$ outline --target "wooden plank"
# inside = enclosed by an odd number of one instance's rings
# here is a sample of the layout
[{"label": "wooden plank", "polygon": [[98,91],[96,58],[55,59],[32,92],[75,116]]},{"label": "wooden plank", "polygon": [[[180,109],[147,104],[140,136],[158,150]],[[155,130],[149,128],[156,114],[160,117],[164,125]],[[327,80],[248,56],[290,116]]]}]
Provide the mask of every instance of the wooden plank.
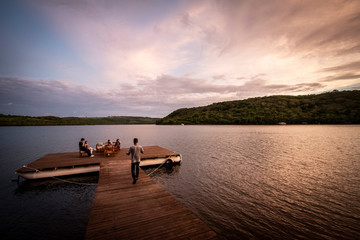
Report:
[{"label": "wooden plank", "polygon": [[136,184],[132,184],[132,180],[130,172],[130,160],[112,161],[102,162],[100,171],[99,182],[93,204],[86,234],[86,239],[90,240],[99,239],[217,239],[216,234],[187,208],[154,182],[146,175],[144,171],[140,171],[139,179]]}]

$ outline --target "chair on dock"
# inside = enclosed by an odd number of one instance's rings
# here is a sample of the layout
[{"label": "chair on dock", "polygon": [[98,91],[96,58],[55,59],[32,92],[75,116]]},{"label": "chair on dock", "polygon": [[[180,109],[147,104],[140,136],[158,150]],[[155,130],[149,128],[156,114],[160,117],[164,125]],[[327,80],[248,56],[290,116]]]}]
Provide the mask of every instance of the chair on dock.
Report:
[{"label": "chair on dock", "polygon": [[83,151],[79,150],[79,157],[89,156],[88,155],[86,151]]},{"label": "chair on dock", "polygon": [[114,154],[114,155],[120,151],[116,146],[105,146],[104,149],[104,157],[109,156],[111,155],[109,154]]}]

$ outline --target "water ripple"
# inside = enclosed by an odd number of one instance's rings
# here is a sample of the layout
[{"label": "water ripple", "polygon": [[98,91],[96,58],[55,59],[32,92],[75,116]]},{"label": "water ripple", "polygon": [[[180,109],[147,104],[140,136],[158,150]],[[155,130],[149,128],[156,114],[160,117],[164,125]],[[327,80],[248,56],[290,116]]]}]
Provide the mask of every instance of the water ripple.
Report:
[{"label": "water ripple", "polygon": [[[224,239],[360,239],[360,126],[73,126],[75,127],[0,128],[3,145],[0,149],[2,172],[2,207],[1,211],[8,222],[1,224],[4,239],[10,238],[9,230],[16,232],[19,228],[26,229],[23,234],[18,234],[18,239],[25,236],[33,226],[31,222],[45,224],[32,208],[36,206],[50,215],[45,219],[50,219],[60,225],[70,221],[84,229],[88,214],[74,207],[74,203],[90,207],[89,200],[95,191],[88,188],[83,189],[63,187],[57,188],[50,183],[45,190],[41,188],[33,191],[18,192],[8,181],[12,176],[13,170],[49,152],[60,151],[76,151],[78,138],[85,137],[91,144],[101,140],[120,138],[124,147],[130,146],[133,137],[138,137],[142,145],[159,145],[181,153],[183,157],[183,163],[169,171],[162,169],[151,177],[195,213]],[[19,138],[26,143],[22,152],[14,154]],[[51,213],[55,205],[60,208],[57,212],[65,220],[57,219],[58,215]],[[78,230],[72,229],[79,236]],[[69,238],[70,233],[65,236]]]}]

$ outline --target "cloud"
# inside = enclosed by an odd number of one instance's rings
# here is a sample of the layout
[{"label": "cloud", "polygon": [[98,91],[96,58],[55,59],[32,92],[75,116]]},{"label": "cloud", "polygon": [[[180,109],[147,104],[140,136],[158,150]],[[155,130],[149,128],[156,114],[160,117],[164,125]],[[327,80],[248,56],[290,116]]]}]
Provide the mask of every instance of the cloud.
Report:
[{"label": "cloud", "polygon": [[360,90],[360,83],[356,83],[358,84],[354,84],[347,86],[346,86],[341,90]]},{"label": "cloud", "polygon": [[321,70],[325,72],[326,72],[349,71],[360,71],[360,61],[356,61],[354,62],[353,62],[337,66],[325,68]]},{"label": "cloud", "polygon": [[[120,113],[123,108],[109,97],[96,89],[91,89],[86,87],[57,80],[53,81],[35,81],[27,79],[0,77],[0,99],[1,103],[6,103],[11,102],[11,109],[2,105],[0,110],[9,114],[43,115],[47,112],[52,112],[59,116],[71,116],[74,111],[78,112],[79,115],[84,116],[100,115],[107,111],[111,112],[111,105],[114,104]],[[100,109],[96,108],[100,105]]]},{"label": "cloud", "polygon": [[[150,1],[104,1],[36,0],[27,2],[30,7],[47,20],[56,39],[61,39],[71,59],[77,59],[59,70],[48,70],[44,80],[19,73],[14,75],[2,74],[1,81],[1,106],[3,111],[22,111],[40,115],[47,112],[67,116],[75,114],[84,115],[132,115],[163,116],[177,108],[204,105],[216,102],[275,94],[309,94],[359,84],[360,34],[358,27],[360,23],[360,2],[355,0],[319,1],[308,0],[270,1],[265,0],[169,1],[164,0]],[[47,42],[52,49],[57,49],[58,45]],[[48,61],[58,62],[57,55]],[[73,65],[74,70],[63,70]],[[38,68],[31,68],[39,72],[45,71]],[[10,101],[13,105],[5,106]]]},{"label": "cloud", "polygon": [[[193,39],[180,21],[181,17],[177,12],[168,8],[169,12],[165,14],[161,11],[168,5],[167,1],[156,2],[138,1],[131,2],[121,1],[76,1],[60,1],[50,2],[38,1],[38,4],[32,4],[50,19],[55,29],[60,32],[82,59],[92,67],[102,69],[105,77],[101,80],[112,84],[118,82],[125,82],[129,79],[133,80],[138,76],[154,77],[165,72],[170,72],[182,67],[194,55],[186,48],[191,47]],[[158,4],[163,4],[161,8],[157,8]],[[96,80],[91,84],[99,84]]]},{"label": "cloud", "polygon": [[356,62],[351,62],[349,63],[331,67],[325,68],[320,71],[325,72],[330,72],[335,74],[328,76],[327,76],[322,79],[322,82],[330,82],[348,80],[360,80],[360,61],[354,61]]},{"label": "cloud", "polygon": [[227,17],[226,24],[232,27],[228,29],[233,31],[231,43],[228,49],[240,47],[245,45],[241,43],[251,40],[250,46],[254,45],[258,47],[260,43],[266,43],[268,50],[281,50],[286,52],[297,53],[307,51],[320,51],[323,53],[331,54],[330,47],[332,51],[357,46],[360,39],[360,32],[356,30],[360,22],[359,11],[360,5],[358,1],[350,1],[344,0],[327,2],[323,1],[313,1],[309,0],[301,1],[274,1],[259,0],[255,1],[219,1],[223,11],[223,16]]},{"label": "cloud", "polygon": [[0,112],[8,114],[33,115],[40,116],[49,113],[59,116],[97,116],[120,115],[148,116],[159,117],[165,116],[175,109],[183,107],[190,107],[210,104],[217,101],[221,97],[223,101],[241,99],[262,95],[273,94],[281,94],[285,92],[290,92],[294,94],[298,94],[305,91],[314,91],[322,89],[324,86],[318,83],[304,83],[293,85],[279,85],[269,84],[264,80],[258,77],[254,77],[243,84],[234,85],[218,84],[214,84],[203,79],[198,79],[186,77],[176,77],[168,75],[162,75],[155,79],[145,80],[137,85],[125,84],[113,90],[92,88],[71,83],[59,80],[49,81],[36,81],[27,79],[0,77]]},{"label": "cloud", "polygon": [[[240,72],[249,76],[264,72],[274,75],[274,78],[286,81],[276,74],[283,70],[276,63],[285,64],[296,57],[297,64],[309,68],[318,57],[353,55],[358,48],[360,40],[359,23],[359,1],[343,0],[329,2],[308,0],[302,1],[268,1],[264,0],[250,1],[169,1],[96,1],[37,1],[32,4],[50,19],[56,29],[62,32],[64,36],[83,59],[92,66],[103,70],[104,76],[102,80],[111,84],[131,80],[136,81],[136,76],[140,75],[153,78],[165,74],[181,76],[190,73],[200,77],[210,78],[217,75],[235,76]],[[96,80],[91,84],[98,84]]]},{"label": "cloud", "polygon": [[145,101],[151,101],[151,99],[157,99],[159,103],[164,103],[172,106],[180,104],[193,106],[206,104],[210,104],[220,97],[224,100],[233,100],[242,99],[250,97],[261,96],[272,94],[301,94],[308,91],[313,91],[318,92],[323,90],[326,86],[320,83],[300,83],[292,85],[293,84],[269,84],[268,81],[261,78],[262,75],[252,77],[247,79],[244,83],[240,82],[237,84],[215,84],[205,79],[185,77],[177,77],[169,75],[161,75],[155,79],[143,82],[138,85],[138,88],[134,88],[130,91],[126,91],[126,96],[133,96],[136,92],[147,99],[142,99]]},{"label": "cloud", "polygon": [[353,54],[359,54],[360,52],[360,45],[354,45],[356,46],[352,46],[344,47],[344,48],[339,50],[336,52],[336,56],[348,55]]},{"label": "cloud", "polygon": [[309,91],[314,92],[318,92],[323,90],[326,86],[320,83],[309,83],[287,84],[268,84],[267,81],[256,77],[257,78],[253,78],[240,87],[240,90],[244,92],[254,92],[257,94],[254,96],[271,95],[275,95],[287,93],[288,94],[298,94],[296,95],[302,94]]},{"label": "cloud", "polygon": [[323,82],[329,82],[343,80],[360,80],[360,74],[353,74],[350,73],[346,74],[342,74],[329,76],[324,79]]}]

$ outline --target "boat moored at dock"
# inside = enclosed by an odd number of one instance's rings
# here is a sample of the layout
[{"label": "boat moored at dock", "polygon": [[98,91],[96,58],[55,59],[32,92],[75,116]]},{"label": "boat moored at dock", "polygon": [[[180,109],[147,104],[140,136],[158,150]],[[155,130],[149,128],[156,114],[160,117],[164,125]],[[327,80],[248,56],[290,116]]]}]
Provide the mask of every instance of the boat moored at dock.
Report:
[{"label": "boat moored at dock", "polygon": [[181,164],[182,158],[181,154],[177,154],[177,155],[166,156],[153,158],[142,158],[140,162],[140,167],[144,167],[153,166],[163,165],[170,166],[174,164]]},{"label": "boat moored at dock", "polygon": [[93,165],[80,166],[64,167],[49,169],[37,169],[26,166],[26,165],[19,169],[15,171],[16,174],[26,179],[32,179],[49,178],[54,177],[65,176],[81,174],[91,173],[95,172],[99,172],[100,168],[100,164],[91,164]]}]

